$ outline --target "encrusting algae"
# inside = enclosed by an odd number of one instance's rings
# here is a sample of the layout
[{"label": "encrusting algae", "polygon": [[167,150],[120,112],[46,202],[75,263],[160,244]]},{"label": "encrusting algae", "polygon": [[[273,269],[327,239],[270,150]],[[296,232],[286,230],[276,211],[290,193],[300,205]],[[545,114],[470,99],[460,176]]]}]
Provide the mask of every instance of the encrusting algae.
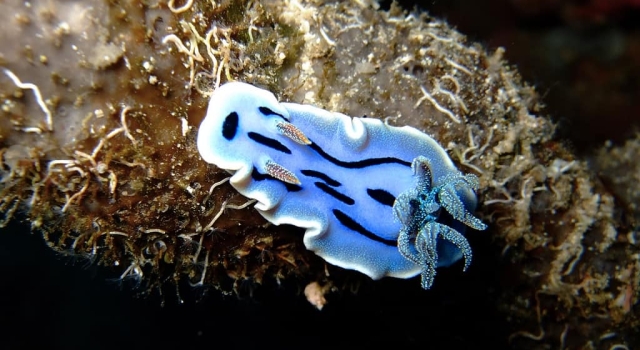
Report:
[{"label": "encrusting algae", "polygon": [[102,1],[26,2],[10,0],[1,4],[0,20],[8,24],[1,34],[0,119],[2,225],[17,216],[27,216],[33,231],[41,234],[52,248],[65,254],[82,255],[119,272],[122,278],[138,278],[149,291],[186,278],[190,284],[212,286],[224,292],[238,292],[237,287],[247,281],[258,284],[286,279],[315,284],[326,294],[341,274],[358,275],[327,265],[303,246],[301,229],[269,225],[227,182],[230,175],[200,160],[195,143],[197,128],[204,116],[210,93],[226,81],[244,81],[270,89],[280,100],[310,104],[347,114],[383,118],[395,125],[411,125],[431,135],[445,147],[460,169],[480,177],[479,216],[490,225],[485,237],[502,251],[499,308],[514,329],[509,341],[519,348],[534,348],[548,344],[600,348],[623,344],[638,324],[637,307],[640,259],[635,230],[610,192],[598,183],[586,164],[554,137],[554,124],[540,114],[541,104],[534,89],[520,81],[519,74],[502,59],[503,48],[491,53],[425,13],[405,12],[395,5],[385,12],[374,1],[178,1],[116,2]]}]

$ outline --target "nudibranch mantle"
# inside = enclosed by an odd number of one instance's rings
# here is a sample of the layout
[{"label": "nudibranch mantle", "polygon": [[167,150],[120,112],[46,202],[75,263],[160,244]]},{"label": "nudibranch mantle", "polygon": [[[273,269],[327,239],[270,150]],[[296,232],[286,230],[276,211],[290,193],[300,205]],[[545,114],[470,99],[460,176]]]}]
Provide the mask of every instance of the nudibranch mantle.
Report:
[{"label": "nudibranch mantle", "polygon": [[211,97],[206,115],[198,130],[197,145],[201,157],[207,162],[232,173],[230,183],[241,195],[258,200],[255,207],[265,219],[276,225],[289,224],[306,229],[304,237],[305,246],[330,263],[344,268],[357,270],[375,279],[386,276],[407,278],[422,274],[422,285],[424,289],[431,287],[436,267],[449,265],[464,257],[466,270],[471,258],[471,249],[463,234],[466,226],[481,230],[487,226],[472,215],[477,203],[475,192],[479,184],[475,176],[461,174],[441,146],[432,138],[412,127],[392,127],[377,119],[351,117],[312,106],[293,103],[280,103],[271,92],[241,82],[230,82],[216,89]]}]

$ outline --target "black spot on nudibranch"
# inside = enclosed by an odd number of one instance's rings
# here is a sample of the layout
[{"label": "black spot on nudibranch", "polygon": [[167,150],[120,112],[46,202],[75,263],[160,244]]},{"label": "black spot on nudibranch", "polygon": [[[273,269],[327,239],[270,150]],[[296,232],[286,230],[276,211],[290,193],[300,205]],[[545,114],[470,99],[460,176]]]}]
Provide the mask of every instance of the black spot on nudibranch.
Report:
[{"label": "black spot on nudibranch", "polygon": [[277,140],[270,138],[254,132],[248,132],[249,139],[250,138],[256,142],[271,148],[287,154],[292,154],[291,150]]},{"label": "black spot on nudibranch", "polygon": [[232,140],[235,136],[237,131],[239,121],[239,117],[236,112],[232,112],[226,117],[223,123],[222,128],[222,134],[224,138],[228,140]]},{"label": "black spot on nudibranch", "polygon": [[341,186],[341,183],[337,181],[325,174],[324,173],[312,170],[301,170],[301,173],[306,176],[318,178],[326,182],[326,184],[331,185],[329,186],[337,187]]},{"label": "black spot on nudibranch", "polygon": [[367,189],[367,194],[373,199],[384,205],[388,206],[393,207],[396,198],[390,193],[388,191],[381,189]]},{"label": "black spot on nudibranch", "polygon": [[346,168],[355,169],[384,164],[394,164],[392,163],[403,165],[409,167],[411,166],[411,162],[405,161],[404,160],[392,157],[370,158],[357,161],[343,161],[336,158],[327,153],[318,145],[312,142],[309,146],[311,148],[319,154],[319,155],[335,165]]},{"label": "black spot on nudibranch", "polygon": [[397,246],[397,240],[392,240],[381,238],[365,228],[345,213],[337,209],[334,209],[333,212],[334,215],[339,222],[346,227],[370,239],[384,244],[390,246]]},{"label": "black spot on nudibranch", "polygon": [[275,115],[280,117],[286,121],[288,121],[287,118],[286,118],[282,115],[273,111],[267,107],[258,107],[259,111],[266,116],[273,115]]},{"label": "black spot on nudibranch", "polygon": [[283,184],[286,188],[288,192],[297,192],[302,190],[301,186],[284,182],[281,181],[268,174],[263,174],[259,172],[254,168],[251,175],[252,179],[255,181],[273,180]]},{"label": "black spot on nudibranch", "polygon": [[315,186],[321,190],[335,198],[340,201],[348,205],[352,205],[356,202],[350,197],[341,193],[330,187],[326,184],[322,182],[314,182]]}]

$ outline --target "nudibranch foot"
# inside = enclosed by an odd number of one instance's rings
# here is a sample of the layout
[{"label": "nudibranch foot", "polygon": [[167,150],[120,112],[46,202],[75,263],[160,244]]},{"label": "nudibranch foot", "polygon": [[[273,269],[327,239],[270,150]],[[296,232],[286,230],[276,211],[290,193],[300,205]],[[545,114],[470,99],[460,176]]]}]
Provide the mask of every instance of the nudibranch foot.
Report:
[{"label": "nudibranch foot", "polygon": [[487,226],[471,214],[462,201],[458,192],[478,189],[478,178],[472,174],[463,175],[457,171],[442,178],[439,185],[434,186],[429,160],[421,156],[412,161],[412,169],[418,180],[416,187],[398,196],[393,207],[395,216],[403,225],[398,237],[398,249],[403,256],[421,267],[421,284],[424,289],[429,289],[433,282],[438,264],[438,239],[449,242],[459,250],[464,258],[464,271],[469,267],[472,257],[471,247],[464,235],[451,227],[436,221],[440,216],[440,212],[442,208],[456,220],[472,228],[479,230],[484,230]]}]

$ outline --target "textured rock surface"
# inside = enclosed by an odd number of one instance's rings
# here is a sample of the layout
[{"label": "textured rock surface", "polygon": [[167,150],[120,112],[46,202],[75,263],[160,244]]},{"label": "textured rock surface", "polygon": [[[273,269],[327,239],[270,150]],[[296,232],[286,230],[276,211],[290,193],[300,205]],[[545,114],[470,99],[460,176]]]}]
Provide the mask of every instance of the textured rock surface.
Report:
[{"label": "textured rock surface", "polygon": [[[640,188],[637,183],[640,183],[640,165],[637,160],[640,159],[640,138],[637,134],[636,137],[627,141],[624,145],[616,146],[610,143],[608,143],[597,151],[592,160],[593,166],[601,176],[606,186],[610,188],[612,192],[616,194],[616,198],[622,206],[626,206],[629,212],[633,217],[633,221],[636,226],[640,223]],[[630,236],[631,240],[635,236]]]}]

